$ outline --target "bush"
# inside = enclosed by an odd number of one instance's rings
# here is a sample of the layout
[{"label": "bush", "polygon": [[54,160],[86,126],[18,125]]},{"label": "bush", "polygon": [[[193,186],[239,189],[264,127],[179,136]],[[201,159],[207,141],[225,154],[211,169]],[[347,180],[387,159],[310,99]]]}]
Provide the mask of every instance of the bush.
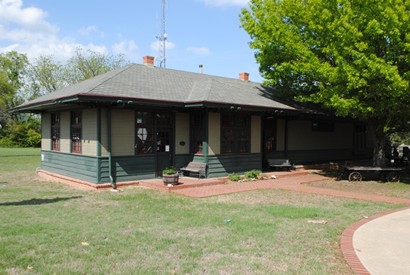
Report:
[{"label": "bush", "polygon": [[34,118],[30,118],[25,121],[11,121],[1,130],[0,135],[0,147],[40,147],[41,143],[41,130],[40,121]]},{"label": "bush", "polygon": [[7,138],[0,138],[0,148],[10,148],[17,147],[17,145],[12,142],[12,141]]},{"label": "bush", "polygon": [[258,179],[259,177],[262,173],[262,171],[254,169],[246,172],[245,173],[245,178],[248,179]]},{"label": "bush", "polygon": [[241,179],[240,175],[233,173],[232,174],[228,174],[228,179],[231,181],[239,181]]}]

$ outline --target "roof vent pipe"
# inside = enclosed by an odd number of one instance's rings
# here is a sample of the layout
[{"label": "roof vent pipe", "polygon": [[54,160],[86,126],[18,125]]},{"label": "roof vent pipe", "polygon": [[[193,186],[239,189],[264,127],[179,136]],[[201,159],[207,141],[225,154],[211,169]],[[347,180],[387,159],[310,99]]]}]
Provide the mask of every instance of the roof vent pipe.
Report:
[{"label": "roof vent pipe", "polygon": [[199,71],[202,75],[203,71],[203,66],[201,63],[199,66]]}]

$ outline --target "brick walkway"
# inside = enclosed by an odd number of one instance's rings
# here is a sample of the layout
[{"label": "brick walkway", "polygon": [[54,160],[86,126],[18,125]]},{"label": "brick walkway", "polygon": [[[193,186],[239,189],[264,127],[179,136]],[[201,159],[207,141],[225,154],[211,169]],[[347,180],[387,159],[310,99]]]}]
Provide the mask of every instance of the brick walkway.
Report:
[{"label": "brick walkway", "polygon": [[168,187],[164,186],[161,180],[140,181],[140,185],[156,189],[165,190],[177,194],[195,198],[201,198],[226,194],[266,189],[283,190],[324,195],[349,198],[363,200],[378,202],[383,202],[399,204],[410,204],[410,199],[406,199],[350,192],[338,190],[315,187],[305,184],[310,182],[321,181],[328,179],[327,177],[317,174],[304,171],[300,172],[293,172],[289,173],[283,172],[275,179],[246,182],[225,183],[218,179],[210,179],[200,180],[189,178],[183,178],[184,184],[181,186]]}]

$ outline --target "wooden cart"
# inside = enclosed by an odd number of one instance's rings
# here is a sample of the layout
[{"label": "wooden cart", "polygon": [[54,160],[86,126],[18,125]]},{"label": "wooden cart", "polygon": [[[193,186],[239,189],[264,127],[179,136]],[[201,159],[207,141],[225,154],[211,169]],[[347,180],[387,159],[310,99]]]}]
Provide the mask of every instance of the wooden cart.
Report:
[{"label": "wooden cart", "polygon": [[396,182],[400,181],[400,176],[403,168],[397,167],[383,167],[361,166],[346,166],[343,170],[339,176],[339,179],[347,178],[350,181],[360,181],[364,179],[375,179],[390,182]]}]

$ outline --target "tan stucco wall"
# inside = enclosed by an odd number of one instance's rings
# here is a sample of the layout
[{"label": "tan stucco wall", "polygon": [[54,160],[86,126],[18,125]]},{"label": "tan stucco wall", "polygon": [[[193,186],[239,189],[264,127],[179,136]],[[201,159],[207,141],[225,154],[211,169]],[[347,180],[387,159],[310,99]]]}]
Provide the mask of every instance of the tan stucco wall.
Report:
[{"label": "tan stucco wall", "polygon": [[42,133],[41,144],[41,149],[43,150],[50,151],[51,149],[51,114],[49,113],[45,113],[43,114],[42,115],[42,121],[41,126],[42,124],[42,128],[41,135]]},{"label": "tan stucco wall", "polygon": [[125,156],[134,155],[135,137],[135,112],[132,110],[112,110],[111,136],[112,146],[112,156]]},{"label": "tan stucco wall", "polygon": [[[175,154],[188,154],[190,149],[190,118],[189,114],[185,113],[176,113],[175,118]],[[185,145],[180,145],[180,141],[185,143]]]},{"label": "tan stucco wall", "polygon": [[87,109],[82,111],[82,155],[93,156],[97,156],[97,110],[95,109]]},{"label": "tan stucco wall", "polygon": [[261,151],[261,117],[259,116],[251,116],[251,153],[260,153]]},{"label": "tan stucco wall", "polygon": [[277,141],[276,142],[276,150],[279,151],[284,151],[285,149],[285,120],[283,119],[277,119],[277,123],[276,121],[277,127],[276,125],[277,130],[276,137]]},{"label": "tan stucco wall", "polygon": [[69,112],[61,112],[60,115],[60,152],[67,153],[71,153],[71,140],[70,135],[71,113]]},{"label": "tan stucco wall", "polygon": [[220,142],[221,138],[220,127],[220,114],[218,113],[209,113],[208,116],[208,154],[211,155],[215,155],[220,154]]},{"label": "tan stucco wall", "polygon": [[288,122],[288,135],[289,139],[288,144],[288,150],[313,150],[336,149],[352,148],[353,144],[353,125],[346,123],[335,123],[333,132],[320,132],[312,131],[312,122],[310,121],[292,120]]}]

